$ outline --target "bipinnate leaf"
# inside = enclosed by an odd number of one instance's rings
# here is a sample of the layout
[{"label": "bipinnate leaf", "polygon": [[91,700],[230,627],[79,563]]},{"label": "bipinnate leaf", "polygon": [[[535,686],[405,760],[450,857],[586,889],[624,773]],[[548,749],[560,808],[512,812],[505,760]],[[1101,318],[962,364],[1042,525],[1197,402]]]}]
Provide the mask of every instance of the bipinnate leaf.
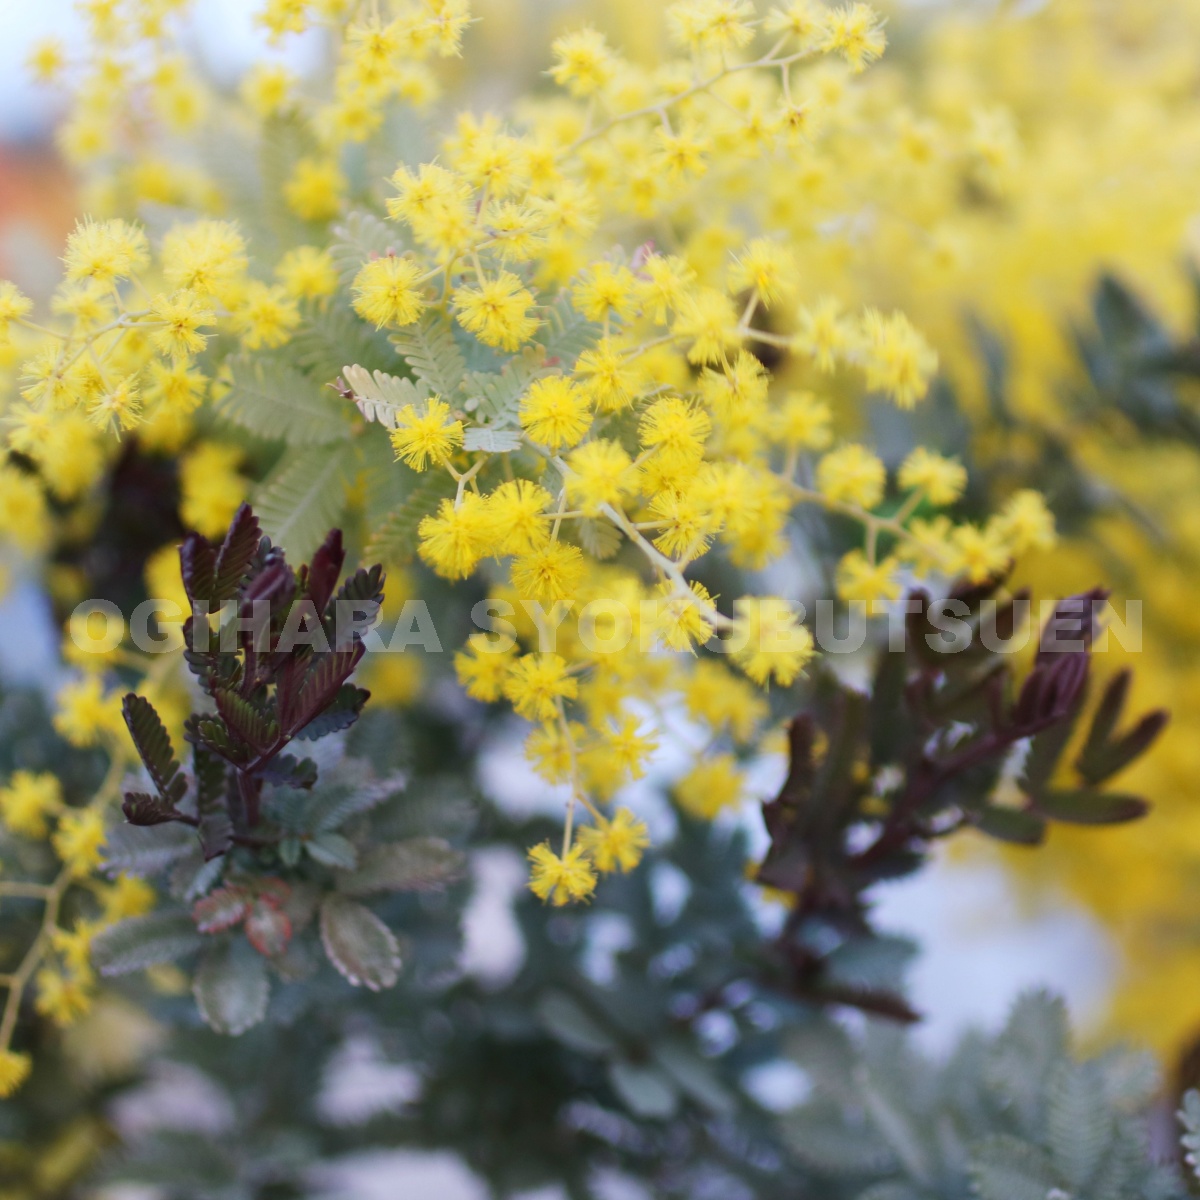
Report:
[{"label": "bipinnate leaf", "polygon": [[235,597],[239,587],[249,568],[259,547],[262,535],[258,521],[248,503],[241,503],[216,554],[212,595],[213,602],[218,605]]},{"label": "bipinnate leaf", "polygon": [[973,1152],[971,1164],[971,1174],[979,1200],[1045,1200],[1058,1181],[1044,1153],[1036,1147],[1009,1135],[997,1134],[987,1138]]},{"label": "bipinnate leaf", "polygon": [[363,854],[356,869],[339,877],[338,888],[345,895],[358,896],[401,891],[429,891],[445,886],[461,876],[465,861],[463,855],[442,839],[434,837],[418,837],[374,846]]},{"label": "bipinnate leaf", "polygon": [[373,991],[392,987],[399,977],[401,958],[396,938],[384,923],[367,908],[345,897],[330,894],[322,903],[320,915],[320,935],[327,956],[332,965],[354,986],[363,986]]},{"label": "bipinnate leaf", "polygon": [[260,1022],[265,1015],[269,996],[269,981],[264,957],[226,940],[209,948],[201,962],[193,982],[193,993],[202,1018],[216,1032],[231,1036],[238,1036]]},{"label": "bipinnate leaf", "polygon": [[92,963],[103,976],[121,975],[163,963],[172,962],[200,948],[202,940],[189,915],[184,913],[163,912],[125,919],[102,930],[91,942]]},{"label": "bipinnate leaf", "polygon": [[342,377],[353,394],[353,401],[367,421],[376,422],[390,430],[395,430],[398,416],[405,407],[419,405],[429,395],[427,386],[414,384],[412,380],[397,377],[378,370],[372,372],[360,366],[348,365],[343,368]]},{"label": "bipinnate leaf", "polygon": [[465,361],[454,339],[449,322],[446,317],[433,313],[426,313],[421,320],[393,335],[392,344],[405,360],[415,377],[426,385],[429,390],[447,397],[457,390],[465,374]]},{"label": "bipinnate leaf", "polygon": [[161,797],[170,805],[177,804],[186,791],[186,779],[181,775],[170,738],[155,708],[146,698],[133,693],[127,693],[122,704],[124,719],[141,758]]}]

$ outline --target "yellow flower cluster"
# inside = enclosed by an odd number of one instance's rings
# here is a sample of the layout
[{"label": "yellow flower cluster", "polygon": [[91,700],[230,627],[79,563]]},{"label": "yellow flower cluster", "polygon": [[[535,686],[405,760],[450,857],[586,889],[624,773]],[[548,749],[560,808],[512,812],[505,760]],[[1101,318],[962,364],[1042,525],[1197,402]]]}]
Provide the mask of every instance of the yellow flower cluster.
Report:
[{"label": "yellow flower cluster", "polygon": [[[649,66],[619,53],[594,27],[563,33],[550,48],[557,94],[518,105],[512,115],[462,113],[426,161],[400,164],[383,196],[355,181],[358,142],[375,161],[387,152],[387,119],[434,94],[438,59],[455,57],[472,18],[463,0],[405,0],[368,6],[334,0],[268,0],[258,15],[275,40],[320,24],[330,32],[338,65],[324,91],[270,64],[249,73],[230,123],[254,124],[284,163],[267,181],[268,227],[291,232],[261,249],[225,211],[260,229],[262,212],[239,210],[213,177],[158,178],[173,139],[203,111],[230,103],[191,81],[171,47],[176,4],[114,0],[90,5],[92,57],[79,64],[41,49],[37,67],[86,104],[104,78],[106,103],[71,117],[62,141],[77,162],[103,161],[92,195],[105,218],[81,222],[65,248],[65,276],[44,320],[10,284],[0,291],[0,330],[18,349],[10,438],[59,499],[86,493],[104,471],[122,434],[178,457],[183,523],[216,534],[244,493],[239,447],[195,439],[196,407],[229,391],[229,363],[290,346],[307,307],[345,303],[368,330],[454,334],[513,388],[507,410],[487,412],[468,377],[425,389],[386,422],[398,470],[448,474],[454,494],[419,523],[419,557],[452,581],[480,572],[512,617],[510,638],[477,635],[455,661],[462,684],[480,701],[503,701],[534,724],[528,754],[544,777],[571,789],[562,851],[535,850],[532,888],[554,902],[586,897],[600,872],[634,866],[646,836],[630,813],[601,809],[654,753],[664,704],[680,701],[712,731],[712,752],[677,793],[685,810],[712,816],[740,794],[732,751],[763,735],[764,705],[707,646],[757,686],[792,687],[816,651],[794,601],[779,595],[714,596],[695,575],[711,554],[754,572],[785,554],[793,509],[810,504],[859,522],[863,540],[836,568],[839,595],[870,607],[897,597],[904,578],[934,573],[984,578],[1055,535],[1041,497],[1024,493],[984,526],[957,524],[944,513],[965,487],[961,464],[918,448],[892,476],[871,449],[850,437],[865,392],[913,409],[939,367],[936,351],[906,315],[866,294],[850,303],[833,267],[877,236],[858,219],[864,196],[893,197],[896,173],[918,190],[943,167],[916,154],[917,130],[895,143],[864,70],[885,51],[883,21],[868,4],[797,1],[759,11],[747,0],[682,0],[665,7],[668,38],[678,51]],[[31,551],[45,543],[49,512],[34,480],[14,472],[0,483],[0,525]],[[94,676],[63,696],[58,727],[81,744],[112,726],[108,699]],[[387,247],[350,257],[329,226],[361,203],[387,212]],[[143,200],[194,209],[152,242],[130,215]],[[564,320],[582,336],[549,353]],[[145,142],[122,144],[133,117]]]}]

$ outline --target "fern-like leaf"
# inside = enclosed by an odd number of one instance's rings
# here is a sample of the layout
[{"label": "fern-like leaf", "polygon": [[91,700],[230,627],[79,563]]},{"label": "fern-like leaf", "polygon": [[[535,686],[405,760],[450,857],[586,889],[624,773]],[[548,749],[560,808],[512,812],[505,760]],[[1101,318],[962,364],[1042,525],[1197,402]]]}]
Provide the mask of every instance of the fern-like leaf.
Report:
[{"label": "fern-like leaf", "polygon": [[349,415],[331,391],[283,361],[243,355],[231,360],[232,379],[230,389],[216,406],[220,416],[259,437],[270,440],[282,440],[292,445],[328,445],[346,439],[352,433]]},{"label": "fern-like leaf", "polygon": [[308,448],[287,452],[261,486],[255,497],[254,505],[265,531],[277,545],[281,545],[297,559],[308,559],[330,528],[339,525],[346,506],[348,490],[352,483],[357,457],[353,444],[345,443],[330,449]]},{"label": "fern-like leaf", "polygon": [[403,408],[421,403],[429,393],[426,386],[376,370],[372,373],[360,365],[349,365],[342,368],[342,376],[353,393],[354,402],[364,417],[389,429],[395,429],[398,415]]},{"label": "fern-like leaf", "polygon": [[392,336],[392,344],[404,359],[417,379],[425,383],[432,392],[447,396],[457,391],[464,378],[465,362],[452,334],[448,320],[440,315],[426,314],[420,321]]},{"label": "fern-like leaf", "polygon": [[355,210],[333,227],[334,240],[328,249],[344,286],[350,284],[367,261],[405,248],[403,233],[397,225],[389,224],[374,214]]},{"label": "fern-like leaf", "polygon": [[417,545],[417,531],[421,520],[436,511],[441,502],[454,494],[454,483],[449,477],[439,472],[429,472],[417,481],[404,499],[371,535],[365,553],[366,557],[388,564],[402,564],[411,560]]}]

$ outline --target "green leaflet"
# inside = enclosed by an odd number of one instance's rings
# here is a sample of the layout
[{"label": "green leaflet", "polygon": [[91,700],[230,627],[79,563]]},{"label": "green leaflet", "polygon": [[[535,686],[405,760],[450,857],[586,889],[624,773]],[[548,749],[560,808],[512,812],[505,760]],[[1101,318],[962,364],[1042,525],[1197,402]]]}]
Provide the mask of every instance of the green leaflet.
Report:
[{"label": "green leaflet", "polygon": [[363,322],[343,303],[334,302],[326,306],[309,305],[304,312],[304,317],[287,348],[287,355],[319,384],[334,383],[347,362],[359,363],[369,369],[383,369],[394,366],[395,357],[385,338]]},{"label": "green leaflet", "polygon": [[285,441],[291,445],[308,446],[327,445],[349,438],[351,431],[351,408],[335,394],[280,359],[243,356],[231,360],[232,383],[229,391],[216,405],[219,416],[262,438]]},{"label": "green leaflet", "polygon": [[349,286],[364,264],[371,259],[391,253],[400,253],[406,248],[404,233],[400,226],[389,223],[371,213],[357,210],[350,213],[331,230],[335,239],[328,249],[344,286]]},{"label": "green leaflet", "polygon": [[360,365],[346,365],[342,371],[342,377],[354,394],[354,402],[364,417],[389,429],[395,429],[398,414],[404,407],[417,405],[426,399],[427,389],[424,384],[416,385],[409,379],[397,377],[378,370],[372,372]]},{"label": "green leaflet", "polygon": [[417,529],[422,518],[435,512],[442,500],[450,498],[455,493],[455,483],[441,471],[430,471],[416,478],[414,485],[405,497],[372,533],[365,554],[368,559],[382,561],[385,565],[406,563],[411,560],[417,545]]},{"label": "green leaflet", "polygon": [[288,451],[256,492],[254,506],[265,533],[297,559],[309,558],[329,529],[339,524],[345,511],[347,492],[352,483],[359,459],[357,447],[349,441],[333,447],[310,447]]},{"label": "green leaflet", "polygon": [[456,342],[447,318],[439,314],[426,313],[419,322],[393,335],[391,341],[397,352],[402,356],[416,378],[425,383],[432,392],[447,396],[458,390],[463,381],[466,368],[465,360]]}]

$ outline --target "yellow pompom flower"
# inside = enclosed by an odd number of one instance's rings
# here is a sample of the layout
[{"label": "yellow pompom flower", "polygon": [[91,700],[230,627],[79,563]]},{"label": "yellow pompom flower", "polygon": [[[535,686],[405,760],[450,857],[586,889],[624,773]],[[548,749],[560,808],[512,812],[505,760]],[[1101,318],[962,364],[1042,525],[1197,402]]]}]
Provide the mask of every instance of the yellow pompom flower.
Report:
[{"label": "yellow pompom flower", "polygon": [[78,223],[69,237],[63,259],[66,269],[66,279],[70,282],[90,281],[104,287],[110,287],[120,280],[126,279],[149,265],[149,241],[142,230],[120,219],[101,222],[86,219]]},{"label": "yellow pompom flower", "polygon": [[288,251],[279,262],[274,273],[288,295],[294,299],[320,299],[333,295],[338,289],[338,274],[332,258],[328,251],[311,246],[299,246]]},{"label": "yellow pompom flower", "polygon": [[971,582],[981,583],[998,576],[1007,568],[1011,555],[1009,547],[994,525],[981,529],[972,525],[962,525],[954,528],[950,540],[953,549],[955,569],[964,573]]},{"label": "yellow pompom flower", "polygon": [[604,339],[593,348],[580,355],[575,365],[574,373],[588,399],[602,412],[615,412],[630,407],[645,385],[645,373],[634,358],[623,355],[610,339]]},{"label": "yellow pompom flower", "polygon": [[735,758],[729,754],[717,754],[700,762],[674,784],[673,796],[676,803],[685,813],[699,820],[712,820],[726,809],[735,809],[740,805],[744,792],[744,780]]},{"label": "yellow pompom flower", "polygon": [[895,577],[899,565],[896,559],[889,557],[877,563],[871,563],[861,550],[854,550],[845,555],[838,564],[836,584],[838,595],[848,603],[861,605],[874,612],[879,601],[895,601],[901,593],[901,585]]},{"label": "yellow pompom flower", "polygon": [[793,339],[793,343],[798,351],[812,358],[818,369],[827,372],[832,371],[840,358],[844,357],[859,338],[853,322],[843,311],[838,301],[831,297],[823,297],[813,304],[800,309],[798,313],[798,330]]},{"label": "yellow pompom flower", "polygon": [[545,512],[553,500],[547,490],[527,479],[515,479],[502,484],[489,496],[488,503],[493,518],[499,552],[505,554],[527,554],[544,544],[549,538],[550,517]]},{"label": "yellow pompom flower", "polygon": [[578,548],[560,541],[552,541],[516,558],[512,565],[511,578],[519,596],[545,603],[573,600],[583,579],[585,566],[582,554]]},{"label": "yellow pompom flower", "polygon": [[828,448],[832,440],[831,412],[828,404],[810,392],[803,391],[789,393],[777,410],[769,415],[767,431],[771,440],[789,449],[803,450]]},{"label": "yellow pompom flower", "polygon": [[416,471],[424,471],[431,461],[436,464],[444,462],[451,452],[463,443],[463,425],[461,420],[452,419],[450,406],[435,395],[428,399],[424,412],[420,412],[412,405],[405,405],[397,415],[395,428],[389,436],[397,458]]},{"label": "yellow pompom flower", "polygon": [[754,6],[747,0],[678,0],[667,9],[668,26],[672,36],[680,45],[690,50],[723,53],[740,49],[749,44],[753,37]]},{"label": "yellow pompom flower", "polygon": [[513,705],[518,714],[530,720],[543,722],[553,720],[557,713],[557,704],[560,699],[574,699],[578,693],[578,683],[575,677],[569,674],[565,660],[557,654],[529,654],[521,657],[513,664],[503,686],[503,692]]},{"label": "yellow pompom flower", "polygon": [[636,476],[629,455],[619,443],[604,439],[594,439],[573,450],[567,461],[571,471],[565,482],[569,501],[589,516],[598,516],[605,505],[619,505],[637,490]]},{"label": "yellow pompom flower", "polygon": [[101,863],[101,851],[106,839],[104,820],[99,810],[92,808],[67,810],[60,818],[57,829],[52,837],[52,845],[57,855],[73,876],[79,878],[90,874]]},{"label": "yellow pompom flower", "polygon": [[16,1093],[29,1076],[32,1065],[31,1057],[27,1054],[15,1052],[10,1049],[0,1050],[0,1099],[7,1099]]},{"label": "yellow pompom flower", "polygon": [[701,364],[714,364],[722,361],[727,351],[738,346],[743,338],[737,329],[739,316],[731,300],[725,293],[712,288],[701,288],[688,295],[680,307],[673,329],[674,333],[691,343],[688,355],[689,362]]},{"label": "yellow pompom flower", "polygon": [[109,924],[132,917],[143,915],[152,909],[156,900],[155,889],[143,879],[121,873],[113,884],[103,889],[99,894],[103,910],[104,923]]},{"label": "yellow pompom flower", "polygon": [[646,825],[635,817],[626,807],[618,808],[612,819],[602,819],[596,825],[581,827],[578,832],[578,843],[598,871],[602,873],[622,872],[627,873],[637,867],[650,841]]},{"label": "yellow pompom flower", "polygon": [[519,410],[521,424],[533,440],[553,450],[576,445],[589,430],[592,420],[589,403],[582,389],[565,377],[554,376],[534,381],[522,401]]},{"label": "yellow pompom flower", "polygon": [[795,294],[798,272],[795,256],[788,246],[777,240],[763,237],[752,240],[734,260],[729,271],[728,282],[733,291],[755,291],[765,307]]},{"label": "yellow pompom flower", "polygon": [[45,967],[36,976],[37,993],[35,1003],[36,1011],[61,1028],[70,1026],[91,1009],[93,996],[90,978],[70,977],[53,968]]},{"label": "yellow pompom flower", "polygon": [[822,50],[841,54],[854,72],[859,71],[882,55],[887,45],[881,18],[868,3],[854,3],[840,6],[824,16],[825,35],[821,45]]},{"label": "yellow pompom flower", "polygon": [[887,392],[900,409],[910,409],[926,394],[930,380],[938,368],[938,355],[902,313],[896,313],[886,316],[874,310],[868,310],[863,317],[863,343],[864,365],[868,387]]},{"label": "yellow pompom flower", "polygon": [[420,540],[419,554],[438,574],[451,579],[464,578],[472,573],[480,560],[492,550],[494,524],[491,513],[483,498],[468,491],[457,505],[452,500],[443,500],[436,515],[425,516],[417,529]]},{"label": "yellow pompom flower", "polygon": [[482,280],[477,287],[459,287],[453,295],[458,322],[486,344],[510,351],[516,350],[531,337],[540,322],[528,313],[534,302],[533,296],[523,285],[519,277],[508,271],[500,271],[496,277]]},{"label": "yellow pompom flower", "polygon": [[303,220],[318,222],[329,221],[340,213],[348,183],[336,161],[329,158],[302,158],[296,164],[283,189],[284,197],[290,209]]},{"label": "yellow pompom flower", "polygon": [[930,504],[940,507],[951,504],[961,496],[967,481],[966,470],[958,460],[940,456],[919,445],[910,453],[900,467],[897,478],[900,488],[907,490],[921,490]]},{"label": "yellow pompom flower", "polygon": [[366,263],[357,274],[353,283],[354,309],[365,320],[379,328],[386,325],[405,326],[415,322],[425,307],[425,301],[419,289],[421,269],[413,260],[389,254]]},{"label": "yellow pompom flower", "polygon": [[761,686],[765,686],[773,679],[784,687],[790,686],[815,654],[812,636],[808,629],[801,625],[792,606],[782,598],[742,596],[734,603],[733,657],[748,677]]},{"label": "yellow pompom flower", "polygon": [[39,773],[20,770],[14,772],[9,781],[0,791],[0,817],[11,832],[30,838],[39,839],[46,837],[49,830],[47,818],[61,812],[63,804],[61,786],[57,777],[49,773]]},{"label": "yellow pompom flower", "polygon": [[248,266],[245,240],[233,222],[213,220],[202,220],[190,224],[173,227],[164,237],[162,248],[163,275],[168,285],[177,290],[191,290],[202,296],[226,297],[242,279]]},{"label": "yellow pompom flower", "polygon": [[0,469],[0,532],[12,540],[24,551],[34,553],[44,548],[49,531],[49,514],[44,494],[35,477],[4,464]]},{"label": "yellow pompom flower", "polygon": [[572,290],[572,298],[575,308],[590,320],[599,322],[612,318],[624,320],[634,315],[639,307],[641,286],[638,279],[628,268],[601,261],[594,264]]},{"label": "yellow pompom flower", "polygon": [[0,343],[8,338],[11,324],[24,318],[32,310],[32,301],[24,295],[10,281],[0,280]]},{"label": "yellow pompom flower", "polygon": [[639,426],[639,439],[642,447],[654,451],[658,459],[672,468],[697,463],[703,454],[704,445],[712,429],[711,419],[701,408],[678,397],[668,397],[655,402],[643,413]]},{"label": "yellow pompom flower", "polygon": [[220,536],[227,528],[238,506],[246,495],[247,483],[237,469],[242,460],[242,451],[236,446],[207,441],[197,444],[180,460],[179,471],[181,490],[180,514],[185,525],[211,538]]},{"label": "yellow pompom flower", "polygon": [[681,594],[670,581],[659,585],[655,629],[666,646],[672,650],[694,652],[694,645],[707,643],[712,634],[712,628],[705,614],[714,608],[713,599],[706,587],[697,581],[689,581],[690,595]]},{"label": "yellow pompom flower", "polygon": [[615,72],[615,59],[602,34],[589,27],[560,37],[553,42],[551,49],[556,61],[550,73],[555,82],[577,97],[591,96],[610,82]]},{"label": "yellow pompom flower", "polygon": [[208,336],[198,332],[200,326],[215,324],[215,314],[194,292],[183,290],[169,297],[162,295],[156,296],[151,305],[151,320],[162,325],[151,336],[151,343],[160,353],[176,362],[186,362],[205,349]]},{"label": "yellow pompom flower", "polygon": [[597,880],[595,871],[581,846],[573,846],[561,857],[553,852],[547,842],[534,847],[528,852],[531,868],[530,890],[541,899],[561,907],[571,902],[585,900],[593,894]]},{"label": "yellow pompom flower", "polygon": [[490,640],[484,633],[476,633],[469,636],[467,650],[457,652],[455,659],[455,669],[458,680],[472,698],[485,703],[493,703],[501,699],[512,661],[509,651],[494,649]]},{"label": "yellow pompom flower", "polygon": [[860,444],[852,443],[841,447],[823,456],[817,466],[816,481],[818,490],[832,502],[854,505],[867,510],[873,509],[882,500],[886,478],[886,470],[881,460]]},{"label": "yellow pompom flower", "polygon": [[284,66],[277,63],[258,63],[245,75],[240,87],[240,96],[258,117],[265,119],[280,112],[290,104],[296,77]]},{"label": "yellow pompom flower", "polygon": [[1033,550],[1044,550],[1053,548],[1057,541],[1054,518],[1040,493],[1031,489],[1023,489],[1014,494],[1005,504],[998,515],[991,522],[992,530],[1010,546],[1014,554],[1021,555]]}]

